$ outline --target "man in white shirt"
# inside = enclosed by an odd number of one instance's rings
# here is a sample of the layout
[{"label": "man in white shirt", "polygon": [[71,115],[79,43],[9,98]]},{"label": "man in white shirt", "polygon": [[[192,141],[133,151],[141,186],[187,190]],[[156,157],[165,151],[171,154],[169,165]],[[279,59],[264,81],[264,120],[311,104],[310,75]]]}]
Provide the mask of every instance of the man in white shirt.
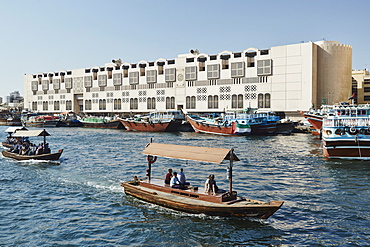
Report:
[{"label": "man in white shirt", "polygon": [[175,172],[174,171],[173,176],[171,179],[170,184],[172,188],[180,188],[180,184],[181,185],[179,180],[177,176],[177,172]]},{"label": "man in white shirt", "polygon": [[180,168],[180,172],[178,174],[178,178],[180,183],[184,185],[190,185],[190,183],[186,182],[186,178],[184,173],[183,172],[183,168]]}]

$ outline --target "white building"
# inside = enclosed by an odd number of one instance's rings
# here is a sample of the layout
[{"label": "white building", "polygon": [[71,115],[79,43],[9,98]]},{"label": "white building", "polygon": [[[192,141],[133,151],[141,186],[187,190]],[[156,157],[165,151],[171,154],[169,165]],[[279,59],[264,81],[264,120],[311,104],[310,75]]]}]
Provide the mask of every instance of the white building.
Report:
[{"label": "white building", "polygon": [[346,100],[351,93],[352,47],[335,41],[319,41],[271,47],[270,49],[249,48],[239,52],[224,51],[211,55],[200,53],[196,50],[169,60],[161,58],[150,62],[142,60],[136,63],[122,63],[118,59],[99,67],[45,72],[25,75],[25,108],[35,111],[53,113],[71,110],[76,112],[95,113],[114,113],[147,112],[155,110],[167,110],[184,109],[189,112],[221,112],[232,109],[244,109],[248,107],[287,113],[288,115],[295,114],[298,109],[308,110],[314,103],[315,107],[325,104],[330,104]]}]

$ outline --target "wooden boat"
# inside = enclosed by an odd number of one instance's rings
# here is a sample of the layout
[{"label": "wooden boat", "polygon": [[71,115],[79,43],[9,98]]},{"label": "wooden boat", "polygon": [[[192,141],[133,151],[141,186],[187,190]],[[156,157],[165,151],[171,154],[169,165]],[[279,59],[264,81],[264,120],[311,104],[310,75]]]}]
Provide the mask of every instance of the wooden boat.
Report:
[{"label": "wooden boat", "polygon": [[[232,190],[232,166],[234,161],[239,161],[238,157],[234,154],[233,149],[214,148],[174,145],[154,143],[149,143],[142,153],[148,156],[148,160],[147,179],[143,181],[138,180],[121,183],[126,194],[151,203],[176,210],[194,214],[202,214],[214,216],[237,217],[254,217],[263,219],[267,219],[279,209],[283,205],[283,201],[272,201],[268,203],[255,200],[247,199],[237,196],[237,192]],[[155,179],[151,178],[151,165],[156,160],[156,156],[186,160],[191,160],[214,163],[220,164],[223,160],[230,160],[229,171],[229,191],[214,194],[205,193],[204,189],[190,186],[185,189],[172,188],[164,184],[164,180]]]},{"label": "wooden boat", "polygon": [[131,118],[121,119],[121,123],[124,125],[127,130],[131,131],[154,132],[171,132],[184,131],[188,132],[193,130],[192,129],[189,123],[185,123],[185,115],[180,111],[154,111],[145,116],[135,115],[137,116]]},{"label": "wooden boat", "polygon": [[126,129],[126,130],[131,131],[152,132],[165,132],[172,120],[156,121],[145,120],[141,118],[138,118],[134,119],[120,119],[121,122]]},{"label": "wooden boat", "polygon": [[32,127],[38,127],[42,128],[47,127],[57,127],[57,126],[60,121],[59,117],[50,115],[38,115],[34,116],[30,116],[22,121],[23,125],[23,126]]},{"label": "wooden boat", "polygon": [[[8,135],[7,139],[12,138],[12,136],[15,132],[20,130],[25,131],[28,129],[22,126],[18,126],[20,127],[9,127],[4,131],[9,134]],[[5,142],[2,142],[2,145],[7,148],[12,148],[14,144],[9,143]]]},{"label": "wooden boat", "polygon": [[124,127],[121,123],[119,119],[114,119],[107,117],[87,117],[80,119],[80,121],[85,128],[99,128],[118,129],[123,129]]},{"label": "wooden boat", "polygon": [[251,131],[250,132],[251,135],[263,135],[276,134],[277,128],[277,122],[281,120],[280,116],[275,115],[275,113],[270,111],[266,112],[257,111],[251,112],[251,109],[247,109],[245,110],[240,110],[230,111],[226,112],[224,117],[227,121],[231,122],[235,121],[238,122],[242,122],[250,126]]},{"label": "wooden boat", "polygon": [[58,122],[57,127],[82,127],[83,125],[78,119],[78,115],[75,113],[71,111],[67,112],[63,112],[59,114],[60,121]]},{"label": "wooden boat", "polygon": [[2,153],[3,156],[6,157],[12,158],[18,160],[59,160],[60,157],[63,151],[63,149],[61,149],[57,151],[59,152],[46,154],[34,155],[22,155],[14,153],[11,152],[7,150],[3,150]]},{"label": "wooden boat", "polygon": [[192,116],[186,115],[187,119],[193,128],[195,132],[202,133],[222,135],[247,135],[251,133],[251,128],[249,124],[242,120],[238,121],[234,121],[222,120],[221,118],[219,122],[217,119],[212,119],[204,118],[197,116]]},{"label": "wooden boat", "polygon": [[[11,158],[18,160],[58,160],[63,152],[63,148],[57,151],[59,152],[53,153],[47,153],[36,155],[23,155],[11,152],[12,151],[7,150],[3,150],[2,152],[3,156]],[[46,136],[50,136],[50,134],[44,130],[24,130],[16,131],[12,136],[16,138],[31,137],[38,137],[42,136],[43,138],[43,146],[46,147]]]}]

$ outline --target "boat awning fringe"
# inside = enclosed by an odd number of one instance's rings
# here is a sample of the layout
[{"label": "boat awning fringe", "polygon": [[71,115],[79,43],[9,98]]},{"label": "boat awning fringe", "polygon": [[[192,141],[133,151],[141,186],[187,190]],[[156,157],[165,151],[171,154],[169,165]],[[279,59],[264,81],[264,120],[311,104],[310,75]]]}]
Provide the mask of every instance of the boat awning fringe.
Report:
[{"label": "boat awning fringe", "polygon": [[29,130],[27,131],[18,131],[11,136],[16,137],[26,137],[43,136],[50,136],[50,134],[44,130]]},{"label": "boat awning fringe", "polygon": [[[215,148],[204,147],[188,146],[167,144],[153,143],[149,143],[146,148],[142,152],[143,154],[163,157],[180,159],[187,160],[191,160],[215,163],[219,164],[224,160],[230,160],[230,154],[232,151],[232,149]],[[239,161],[239,158],[233,153],[233,161]]]}]

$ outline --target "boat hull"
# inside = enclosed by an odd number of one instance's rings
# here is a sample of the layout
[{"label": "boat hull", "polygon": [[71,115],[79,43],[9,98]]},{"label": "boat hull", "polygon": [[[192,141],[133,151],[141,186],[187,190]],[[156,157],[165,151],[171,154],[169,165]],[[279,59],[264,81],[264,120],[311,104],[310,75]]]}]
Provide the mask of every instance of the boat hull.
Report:
[{"label": "boat hull", "polygon": [[2,155],[5,157],[12,158],[18,160],[58,160],[60,157],[63,151],[63,149],[60,149],[57,153],[53,153],[37,155],[21,155],[5,150],[2,151]]},{"label": "boat hull", "polygon": [[2,142],[2,145],[6,148],[11,148],[15,145],[12,144],[9,144],[5,142]]},{"label": "boat hull", "polygon": [[171,122],[171,121],[164,122],[158,123],[151,123],[140,121],[130,120],[126,120],[120,119],[121,122],[126,129],[127,130],[131,131],[148,132],[165,132]]},{"label": "boat hull", "polygon": [[250,127],[246,128],[242,128],[242,126],[238,125],[234,122],[230,125],[226,126],[215,124],[211,124],[204,121],[198,120],[197,120],[189,116],[186,116],[189,122],[193,128],[195,132],[202,133],[221,135],[245,135],[250,134]]},{"label": "boat hull", "polygon": [[100,128],[117,129],[122,129],[124,128],[120,121],[118,120],[112,120],[114,121],[100,122],[91,122],[81,121],[83,127],[88,128]]},{"label": "boat hull", "polygon": [[200,195],[199,193],[181,190],[168,187],[164,187],[161,189],[155,188],[151,188],[147,185],[143,186],[130,184],[129,182],[121,184],[124,188],[126,194],[137,198],[144,201],[175,210],[195,214],[203,214],[212,216],[235,217],[252,217],[264,219],[268,218],[278,210],[282,206],[283,202],[277,201],[270,202],[269,204],[243,204],[242,206],[238,206],[238,202],[227,202],[219,203],[206,201],[202,200],[202,197],[213,197],[208,195]]}]

